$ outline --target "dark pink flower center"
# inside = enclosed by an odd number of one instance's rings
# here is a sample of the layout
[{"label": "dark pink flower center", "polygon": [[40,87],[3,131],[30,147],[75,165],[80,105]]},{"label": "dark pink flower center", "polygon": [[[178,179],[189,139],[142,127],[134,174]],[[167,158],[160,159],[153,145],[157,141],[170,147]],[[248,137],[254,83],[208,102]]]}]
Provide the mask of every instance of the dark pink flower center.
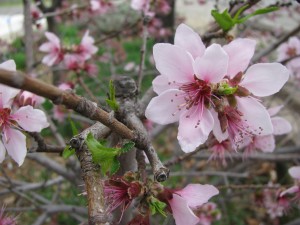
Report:
[{"label": "dark pink flower center", "polygon": [[207,105],[210,103],[211,93],[211,87],[205,81],[195,78],[195,82],[191,83],[184,84],[178,88],[180,90],[185,92],[185,97],[184,95],[185,102],[184,107],[188,110],[192,107],[201,104]]},{"label": "dark pink flower center", "polygon": [[286,54],[291,57],[293,57],[297,55],[297,53],[296,48],[291,48],[291,47],[287,49]]},{"label": "dark pink flower center", "polygon": [[5,125],[9,124],[11,110],[8,108],[4,108],[0,109],[0,128],[1,128]]}]

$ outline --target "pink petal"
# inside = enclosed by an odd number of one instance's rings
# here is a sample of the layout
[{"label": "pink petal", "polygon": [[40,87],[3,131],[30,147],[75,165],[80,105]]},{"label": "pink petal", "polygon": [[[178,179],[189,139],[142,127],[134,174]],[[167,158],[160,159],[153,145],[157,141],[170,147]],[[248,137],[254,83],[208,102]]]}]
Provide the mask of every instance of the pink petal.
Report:
[{"label": "pink petal", "polygon": [[270,119],[273,125],[273,134],[275,135],[279,135],[286,134],[292,131],[292,127],[290,123],[290,122],[285,119],[281,117],[274,117]]},{"label": "pink petal", "polygon": [[196,59],[194,65],[194,69],[198,78],[205,81],[213,83],[216,83],[222,80],[222,78],[226,75],[228,66],[228,62],[229,58],[227,54],[222,48],[219,44],[213,44],[207,48],[203,56]]},{"label": "pink petal", "polygon": [[290,37],[288,43],[288,44],[290,47],[294,47],[296,49],[296,53],[299,54],[300,52],[300,39],[296,37]]},{"label": "pink petal", "polygon": [[12,157],[14,161],[16,161],[19,166],[21,166],[23,163],[27,152],[26,143],[26,136],[19,131],[14,129],[8,128],[7,127],[4,131],[5,135],[2,136],[2,140],[4,145],[7,150],[8,154]]},{"label": "pink petal", "polygon": [[152,99],[146,109],[145,114],[148,119],[159,124],[167,124],[175,122],[179,120],[179,117],[181,113],[178,108],[178,105],[183,104],[185,101],[182,95],[184,92],[177,90],[171,89],[164,92],[160,95]]},{"label": "pink petal", "polygon": [[28,105],[20,108],[12,115],[11,114],[12,119],[16,120],[19,125],[25,130],[31,132],[39,132],[44,128],[48,127],[49,125],[46,116],[44,112],[38,109],[34,109],[32,106]]},{"label": "pink petal", "polygon": [[45,42],[47,43],[43,43],[39,48],[39,51],[44,52],[50,52],[56,47],[52,44],[54,43],[49,42]]},{"label": "pink petal", "polygon": [[288,171],[291,177],[293,177],[295,179],[300,179],[300,166],[293,166],[295,167],[291,167]]},{"label": "pink petal", "polygon": [[59,56],[60,55],[51,53],[46,55],[45,55],[42,60],[42,63],[50,67],[51,66],[53,66],[58,60]]},{"label": "pink petal", "polygon": [[50,42],[54,44],[55,47],[60,48],[60,39],[53,33],[49,32],[45,32],[45,35]]},{"label": "pink petal", "polygon": [[6,150],[1,140],[0,142],[0,163],[2,163],[4,161],[6,153]]},{"label": "pink petal", "polygon": [[214,121],[213,133],[218,142],[220,142],[220,143],[225,140],[229,137],[228,132],[227,130],[223,133],[221,129],[220,122],[218,118],[218,114],[213,110],[210,111],[213,117]]},{"label": "pink petal", "polygon": [[238,104],[237,105],[237,109],[242,112],[243,116],[242,117],[245,121],[246,119],[249,126],[250,126],[253,133],[253,134],[261,136],[266,135],[272,134],[273,132],[273,128],[269,114],[263,105],[260,103],[255,99],[250,97],[246,97],[242,98],[237,97],[236,99]]},{"label": "pink petal", "polygon": [[219,194],[219,192],[217,188],[216,188],[212,185],[211,185],[191,184],[188,184],[184,189],[174,192],[176,193],[186,200],[189,207],[194,208],[198,207],[204,204],[205,203],[207,203],[210,198],[218,194]]},{"label": "pink petal", "polygon": [[203,106],[203,114],[198,107],[194,107],[187,111],[182,114],[179,121],[178,135],[177,137],[180,145],[183,151],[187,153],[195,150],[199,145],[204,143],[207,139],[209,134],[213,128],[214,122],[213,118],[209,110]]},{"label": "pink petal", "polygon": [[14,60],[8,60],[0,64],[0,68],[3,69],[10,71],[16,71],[16,65]]},{"label": "pink petal", "polygon": [[278,105],[280,106],[273,107],[268,109],[268,112],[271,117],[277,114],[283,107],[283,105]]},{"label": "pink petal", "polygon": [[275,148],[275,142],[274,135],[267,135],[265,136],[259,136],[255,137],[254,142],[255,140],[255,147],[263,152],[273,152]]},{"label": "pink petal", "polygon": [[253,57],[255,50],[256,41],[250,39],[244,38],[239,38],[235,40],[234,40],[227,45],[223,46],[224,51],[225,50],[229,57],[228,73],[227,73],[232,79],[237,73],[241,72],[244,72],[248,66],[252,57]]},{"label": "pink petal", "polygon": [[279,196],[282,197],[287,194],[293,194],[299,192],[299,186],[293,186],[289,188],[282,192],[281,192]]},{"label": "pink petal", "polygon": [[176,225],[194,225],[198,223],[199,222],[199,218],[195,215],[188,205],[186,201],[183,198],[176,194],[173,194],[173,198],[169,201],[172,211],[173,216],[175,220]]},{"label": "pink petal", "polygon": [[177,83],[172,83],[168,80],[167,76],[161,75],[159,75],[152,81],[153,89],[157,94],[160,94],[165,91],[169,89],[177,89],[178,87],[179,86],[175,84]]},{"label": "pink petal", "polygon": [[5,85],[0,84],[0,107],[3,108],[10,108],[13,100],[20,91],[19,89],[12,88]]},{"label": "pink petal", "polygon": [[159,43],[154,45],[153,50],[153,55],[156,65],[157,70],[162,74],[168,77],[169,81],[171,82],[175,81],[181,83],[191,82],[194,80],[193,61],[192,56],[181,48],[170,44]]},{"label": "pink petal", "polygon": [[287,81],[289,77],[289,73],[288,69],[284,66],[278,63],[259,63],[250,67],[245,74],[244,78],[240,84],[247,89],[256,96],[261,97],[268,96],[277,93]]},{"label": "pink petal", "polygon": [[205,47],[198,33],[194,32],[190,27],[184,24],[180,24],[177,28],[176,30],[174,44],[182,48],[188,52],[192,55],[194,59],[198,57],[203,55],[205,50]]}]

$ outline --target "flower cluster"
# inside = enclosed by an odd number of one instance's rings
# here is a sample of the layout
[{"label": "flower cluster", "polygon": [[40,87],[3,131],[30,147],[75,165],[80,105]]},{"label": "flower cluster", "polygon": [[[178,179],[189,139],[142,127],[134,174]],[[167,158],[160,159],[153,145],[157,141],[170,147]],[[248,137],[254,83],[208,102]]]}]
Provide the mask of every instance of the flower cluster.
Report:
[{"label": "flower cluster", "polygon": [[2,208],[0,210],[0,225],[16,225],[17,223],[17,222],[16,218],[11,217],[4,214],[5,213],[5,209],[2,205]]},{"label": "flower cluster", "polygon": [[293,166],[295,167],[291,167],[288,171],[290,175],[295,181],[295,185],[280,193],[280,198],[286,198],[287,194],[294,195],[293,200],[300,200],[300,166]]},{"label": "flower cluster", "polygon": [[212,185],[191,184],[180,190],[174,190],[163,187],[161,184],[148,180],[145,182],[140,182],[135,173],[128,172],[122,177],[112,177],[104,183],[104,193],[108,211],[106,212],[109,213],[121,206],[122,215],[134,199],[138,200],[138,206],[139,214],[128,224],[142,224],[137,221],[143,221],[143,224],[149,224],[149,216],[150,212],[158,212],[165,215],[164,211],[166,210],[172,214],[177,225],[186,225],[184,224],[194,225],[199,223],[206,224],[205,221],[211,221],[220,217],[217,213],[215,204],[208,203],[212,205],[204,205],[211,198],[220,192]]},{"label": "flower cluster", "polygon": [[182,23],[176,30],[174,45],[157,43],[152,50],[157,69],[161,75],[157,76],[153,82],[153,89],[159,95],[150,101],[145,114],[148,119],[160,124],[167,124],[179,121],[178,135],[177,137],[183,151],[190,152],[206,141],[211,131],[219,142],[229,139],[234,149],[244,146],[255,136],[272,135],[273,127],[269,113],[261,103],[258,98],[272,95],[280,90],[289,78],[289,71],[282,65],[278,63],[259,63],[248,67],[255,50],[256,41],[244,38],[237,39],[222,47],[218,44],[213,44],[206,48],[198,34]]},{"label": "flower cluster", "polygon": [[43,63],[49,66],[53,66],[53,65],[61,63],[63,61],[68,70],[72,70],[78,73],[81,71],[86,71],[88,74],[93,75],[97,74],[97,66],[93,64],[87,63],[87,59],[88,61],[96,52],[97,54],[98,48],[94,44],[94,39],[89,35],[89,31],[86,31],[79,45],[74,45],[69,48],[63,47],[59,38],[55,34],[50,32],[46,32],[45,34],[48,40],[48,41],[40,46],[39,50],[43,52],[47,53],[42,60]]},{"label": "flower cluster", "polygon": [[[0,164],[5,159],[6,151],[7,149],[8,154],[17,162],[20,167],[23,163],[27,152],[26,143],[26,136],[20,131],[39,132],[44,128],[48,127],[47,119],[45,114],[42,110],[35,109],[30,105],[23,106],[16,110],[12,106],[14,98],[19,94],[20,90],[9,87],[4,85],[0,85],[0,130],[2,138],[2,141],[0,141]],[[0,69],[5,69],[11,71],[16,71],[16,66],[14,60],[10,60],[0,64]]]}]

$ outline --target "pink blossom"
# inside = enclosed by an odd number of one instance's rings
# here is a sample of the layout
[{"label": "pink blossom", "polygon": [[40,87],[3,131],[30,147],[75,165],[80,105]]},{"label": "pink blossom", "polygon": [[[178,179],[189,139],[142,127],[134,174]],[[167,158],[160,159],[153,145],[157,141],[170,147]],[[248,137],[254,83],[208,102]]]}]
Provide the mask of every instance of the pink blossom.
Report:
[{"label": "pink blossom", "polygon": [[[193,31],[185,25],[182,24],[177,28],[175,36],[175,45],[167,44],[156,44],[153,49],[153,54],[157,69],[162,75],[158,76],[153,82],[153,88],[159,95],[151,100],[146,110],[146,117],[154,122],[161,124],[166,124],[179,121],[178,135],[178,139],[182,149],[186,152],[192,151],[207,140],[209,134],[213,127],[214,122],[210,111],[208,107],[211,103],[212,90],[211,85],[220,82],[226,74],[228,63],[228,57],[226,53],[220,45],[214,44],[205,49],[200,37],[195,35]],[[202,55],[194,60],[193,55],[194,57]],[[200,52],[194,52],[195,48]],[[190,50],[193,54],[185,50]]]},{"label": "pink blossom", "polygon": [[195,215],[194,210],[206,203],[212,197],[218,194],[219,192],[215,187],[211,185],[189,184],[183,190],[175,191],[172,195],[172,199],[169,199],[168,201],[172,211],[173,216],[177,225],[187,225],[185,224],[193,225],[198,224],[200,221],[199,217]]},{"label": "pink blossom", "polygon": [[[226,85],[236,88],[234,95],[233,103],[224,104],[218,109],[218,113],[213,113],[215,121],[220,120],[220,122],[215,122],[214,130],[214,134],[219,141],[225,140],[229,137],[235,148],[237,148],[244,145],[248,138],[255,136],[269,135],[273,133],[273,128],[269,113],[267,111],[263,105],[258,101],[256,97],[265,97],[277,93],[287,81],[289,77],[289,71],[282,65],[278,63],[258,63],[247,68],[254,53],[255,47],[255,41],[248,39],[236,39],[229,44],[224,46],[223,47],[229,57],[229,61],[227,73],[228,75],[228,81],[224,81]],[[239,50],[243,48],[243,52]]]},{"label": "pink blossom", "polygon": [[17,222],[16,218],[11,217],[4,214],[5,213],[5,209],[3,205],[2,208],[0,210],[0,225],[16,225],[17,223]]},{"label": "pink blossom", "polygon": [[[0,164],[5,158],[6,150],[10,156],[17,162],[20,167],[23,163],[27,152],[26,143],[26,136],[19,130],[23,130],[31,132],[40,132],[41,130],[49,125],[47,121],[46,117],[43,111],[37,109],[33,109],[33,107],[28,105],[20,108],[14,112],[11,107],[13,100],[19,92],[20,90],[15,89],[4,85],[0,85],[0,129],[2,137],[2,143],[0,140]],[[14,72],[16,67],[14,61],[10,60],[0,64],[0,68],[10,70]]]},{"label": "pink blossom", "polygon": [[226,158],[225,160],[226,153],[229,153],[233,150],[232,147],[231,143],[228,139],[221,142],[219,142],[215,139],[213,139],[209,145],[209,149],[212,153],[209,159],[207,160],[215,160],[219,159],[222,162],[223,166],[226,166]]},{"label": "pink blossom", "polygon": [[295,167],[291,167],[288,171],[290,175],[295,181],[295,184],[297,184],[293,186],[280,193],[280,197],[285,197],[285,195],[289,194],[293,194],[295,195],[294,199],[297,200],[299,200],[300,198],[300,166],[293,166]]},{"label": "pink blossom", "polygon": [[34,107],[34,106],[38,106],[42,104],[45,100],[46,99],[42,97],[27,91],[21,91],[19,96],[17,98],[17,103],[19,106],[23,106],[30,105]]},{"label": "pink blossom", "polygon": [[40,51],[48,53],[48,54],[43,57],[42,62],[43,63],[49,66],[54,66],[52,65],[57,64],[63,60],[64,56],[64,54],[61,47],[60,40],[54,33],[49,32],[45,32],[45,36],[47,37],[48,41],[40,46],[39,49]]},{"label": "pink blossom", "polygon": [[167,0],[157,0],[155,6],[155,10],[159,13],[166,14],[170,13],[171,9],[171,8]]},{"label": "pink blossom", "polygon": [[94,41],[95,42],[93,37],[89,36],[89,31],[86,31],[86,32],[83,37],[80,44],[77,46],[76,47],[75,52],[77,56],[77,57],[82,58],[82,61],[92,58],[90,57],[95,54],[98,50],[98,48],[94,45]]},{"label": "pink blossom", "polygon": [[141,11],[145,8],[147,1],[150,1],[148,0],[131,0],[131,5],[132,9],[139,11]]},{"label": "pink blossom", "polygon": [[88,63],[82,58],[76,54],[66,54],[64,60],[64,62],[67,68],[76,72],[77,73],[81,73],[79,72],[83,71],[87,72],[87,74],[94,77],[95,76],[98,74],[98,66],[95,64]]},{"label": "pink blossom", "polygon": [[107,0],[91,0],[90,2],[91,8],[90,8],[92,12],[97,12],[95,13],[103,14],[107,12],[111,9],[112,9],[113,5],[111,1]]},{"label": "pink blossom", "polygon": [[196,212],[199,218],[199,224],[202,225],[211,225],[214,221],[222,219],[221,218],[221,214],[219,210],[218,211],[217,206],[216,204],[212,202],[207,202],[209,203],[206,203],[196,210]]},{"label": "pink blossom", "polygon": [[300,54],[300,39],[296,37],[290,37],[287,43],[285,43],[281,44],[278,48],[278,54],[277,59],[278,61],[282,61],[293,57],[295,57],[297,58],[295,58],[291,60],[286,64],[288,68],[289,69],[290,69],[292,73],[298,73],[300,70],[300,57],[297,57],[295,56],[299,56]]}]

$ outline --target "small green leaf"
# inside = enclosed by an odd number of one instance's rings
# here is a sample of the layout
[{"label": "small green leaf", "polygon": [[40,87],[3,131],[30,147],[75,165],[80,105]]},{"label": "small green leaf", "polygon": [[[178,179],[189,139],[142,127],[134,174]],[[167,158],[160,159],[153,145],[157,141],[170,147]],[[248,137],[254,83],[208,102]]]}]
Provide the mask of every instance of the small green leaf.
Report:
[{"label": "small green leaf", "polygon": [[66,159],[73,155],[74,153],[75,155],[75,149],[71,148],[70,144],[69,146],[68,144],[63,151],[62,155],[64,159]]},{"label": "small green leaf", "polygon": [[164,207],[165,209],[166,205],[165,203],[160,201],[156,198],[152,196],[149,199],[148,204],[149,202],[149,207],[152,215],[153,215],[157,212],[164,216],[165,217],[167,216],[165,212],[164,211]]},{"label": "small green leaf", "polygon": [[119,107],[119,106],[116,100],[115,95],[115,88],[113,84],[113,82],[114,81],[110,80],[109,85],[109,97],[110,98],[106,99],[107,104],[109,105],[112,110],[117,111]]},{"label": "small green leaf", "polygon": [[235,23],[233,19],[230,14],[229,14],[227,9],[226,9],[222,12],[224,13],[221,13],[217,10],[213,10],[212,9],[211,14],[215,19],[215,20],[224,31],[229,31],[235,24]]},{"label": "small green leaf", "polygon": [[92,155],[92,158],[93,162],[100,165],[102,173],[105,174],[110,171],[115,171],[117,167],[116,164],[117,156],[120,155],[120,149],[110,148],[103,145],[95,139],[91,133],[89,133],[86,139],[86,143]]},{"label": "small green leaf", "polygon": [[79,133],[77,127],[76,129],[75,123],[71,120],[70,116],[68,119],[70,123],[72,131],[72,135],[74,136],[78,134]]},{"label": "small green leaf", "polygon": [[125,153],[130,151],[131,150],[132,150],[135,145],[135,143],[130,141],[126,143],[122,146],[121,151],[121,153]]},{"label": "small green leaf", "polygon": [[248,15],[238,20],[237,23],[243,23],[250,18],[254,16],[268,13],[273,12],[279,10],[279,7],[275,6],[271,6],[273,7],[268,7],[260,9],[259,9]]},{"label": "small green leaf", "polygon": [[114,161],[113,159],[110,171],[111,176],[112,175],[116,173],[119,169],[120,167],[120,162],[116,159],[118,158],[114,158]]}]

